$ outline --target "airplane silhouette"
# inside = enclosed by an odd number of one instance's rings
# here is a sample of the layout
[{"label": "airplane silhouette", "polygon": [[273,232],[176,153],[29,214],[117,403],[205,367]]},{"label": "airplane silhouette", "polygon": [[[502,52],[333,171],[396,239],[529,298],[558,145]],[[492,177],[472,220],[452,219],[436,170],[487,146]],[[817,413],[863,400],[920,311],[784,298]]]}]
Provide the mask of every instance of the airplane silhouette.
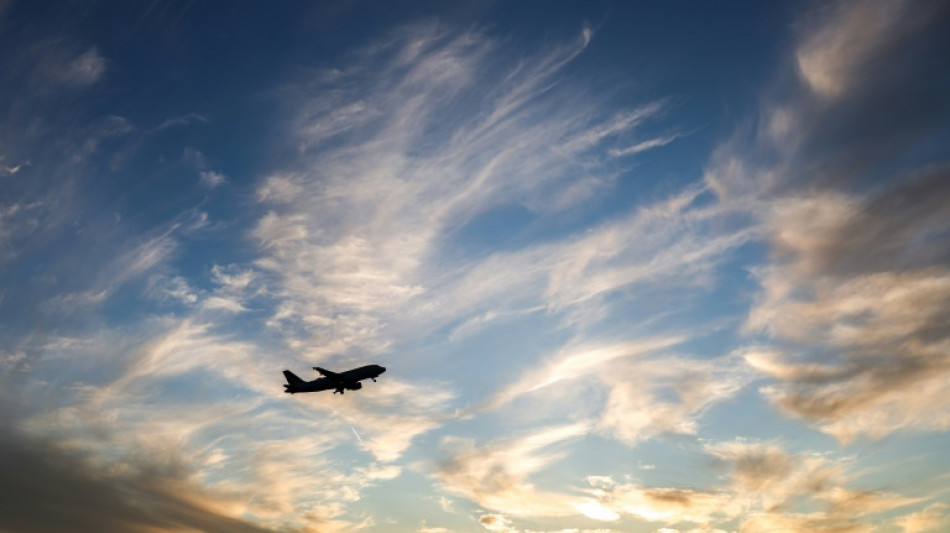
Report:
[{"label": "airplane silhouette", "polygon": [[282,371],[288,383],[284,385],[285,392],[291,394],[309,392],[315,392],[334,389],[334,393],[344,394],[346,390],[358,390],[362,388],[361,380],[370,379],[375,382],[378,377],[387,370],[383,366],[373,364],[338,373],[327,370],[320,367],[312,367],[323,376],[312,381],[304,381],[292,372],[288,370]]}]

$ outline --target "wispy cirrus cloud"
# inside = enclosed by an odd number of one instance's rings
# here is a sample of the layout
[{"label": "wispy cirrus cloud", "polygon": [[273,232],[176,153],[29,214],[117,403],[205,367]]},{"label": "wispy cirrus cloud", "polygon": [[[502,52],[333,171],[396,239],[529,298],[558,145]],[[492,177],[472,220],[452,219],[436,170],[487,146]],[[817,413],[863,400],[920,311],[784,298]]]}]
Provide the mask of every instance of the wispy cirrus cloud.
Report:
[{"label": "wispy cirrus cloud", "polygon": [[661,434],[679,434],[690,435],[698,433],[698,421],[710,407],[734,397],[752,378],[734,357],[725,356],[716,359],[702,360],[679,357],[666,357],[649,360],[631,360],[604,370],[603,378],[610,391],[597,427],[604,433],[631,445]]},{"label": "wispy cirrus cloud", "polygon": [[[286,336],[288,347],[310,361],[386,357],[404,342],[417,342],[449,327],[456,341],[513,318],[544,312],[572,325],[603,321],[610,298],[633,299],[638,290],[669,285],[684,291],[705,289],[730,253],[756,238],[758,230],[735,217],[732,210],[710,203],[710,192],[702,183],[606,220],[596,218],[583,229],[489,253],[466,250],[466,226],[500,208],[515,207],[540,222],[557,213],[580,208],[613,181],[610,150],[629,145],[629,133],[658,117],[667,104],[657,101],[606,115],[582,101],[571,109],[552,105],[572,90],[557,79],[563,66],[582,50],[586,38],[516,62],[499,61],[496,41],[480,33],[452,34],[437,26],[417,26],[393,34],[384,46],[370,46],[354,55],[353,65],[330,72],[310,73],[282,93],[294,113],[300,160],[262,179],[256,198],[267,211],[251,231],[262,255],[254,263],[276,300],[268,326]],[[518,380],[485,404],[498,409],[522,397],[549,392],[569,401],[556,384],[591,375],[610,396],[601,413],[568,428],[542,429],[515,442],[461,452],[431,475],[442,486],[487,508],[511,514],[576,516],[583,499],[532,486],[533,466],[551,458],[542,450],[583,431],[597,431],[632,445],[663,432],[691,433],[707,407],[732,396],[747,380],[735,365],[668,356],[637,360],[637,383],[625,383],[607,376],[614,361],[675,345],[670,336],[644,334],[642,340],[616,345],[580,336],[547,366],[541,383]],[[361,445],[381,461],[393,461],[405,452],[414,437],[441,428],[455,417],[447,412],[454,394],[433,395],[433,390],[416,383],[401,396],[410,406],[413,393],[432,398],[419,415],[379,417],[371,406],[346,397],[331,412],[338,419],[352,420],[365,442]],[[402,433],[378,433],[388,420],[395,420]],[[480,83],[486,77],[504,80],[488,88]],[[484,487],[511,481],[491,495]],[[399,382],[378,385],[381,394]]]},{"label": "wispy cirrus cloud", "polygon": [[99,53],[97,47],[92,47],[71,60],[65,65],[55,70],[51,73],[56,80],[66,84],[78,86],[83,86],[92,84],[99,80],[106,70],[106,61]]},{"label": "wispy cirrus cloud", "polygon": [[[566,90],[555,81],[560,69],[583,49],[586,38],[513,63],[497,61],[499,43],[477,31],[455,36],[437,25],[423,25],[393,35],[389,47],[368,47],[356,55],[356,64],[331,76],[315,76],[287,91],[298,110],[298,137],[305,150],[299,170],[272,174],[258,189],[258,198],[271,210],[258,224],[254,234],[266,254],[256,263],[287,287],[273,323],[291,325],[343,350],[344,345],[375,353],[385,349],[390,341],[377,334],[386,323],[393,338],[408,327],[400,323],[443,325],[477,315],[478,300],[507,292],[538,297],[559,256],[565,261],[583,242],[528,248],[475,261],[453,261],[445,248],[469,222],[499,207],[516,205],[538,216],[574,206],[610,182],[604,143],[619,138],[664,107],[658,102],[603,118],[591,105],[567,109],[553,104]],[[340,334],[357,322],[361,324],[356,335]],[[480,80],[490,77],[503,81],[486,88]],[[603,231],[622,232],[620,222]],[[576,187],[584,182],[590,186],[584,194]],[[589,172],[590,167],[603,167],[603,172]],[[614,287],[631,281],[618,279]]]},{"label": "wispy cirrus cloud", "polygon": [[7,260],[11,259],[17,255],[17,249],[27,236],[41,228],[40,215],[43,211],[44,206],[42,202],[35,202],[27,203],[15,202],[10,204],[0,205],[0,266]]},{"label": "wispy cirrus cloud", "polygon": [[[697,421],[710,406],[729,399],[754,377],[744,368],[741,359],[729,356],[706,360],[694,359],[677,355],[673,352],[675,346],[685,341],[682,337],[643,338],[625,343],[585,346],[568,346],[539,368],[534,368],[496,394],[489,402],[477,409],[498,409],[522,397],[536,405],[530,409],[538,418],[547,412],[597,418],[596,431],[631,445],[661,434],[696,434]],[[592,379],[607,396],[602,405],[581,399],[590,395],[590,390],[582,387],[572,388],[567,383]],[[573,411],[564,411],[573,405]]]},{"label": "wispy cirrus cloud", "polygon": [[210,120],[205,116],[198,113],[191,112],[183,115],[178,115],[167,118],[160,124],[153,129],[156,131],[160,131],[175,127],[186,126],[196,123],[203,123],[207,124]]},{"label": "wispy cirrus cloud", "polygon": [[199,184],[203,187],[209,189],[213,189],[227,182],[227,177],[222,173],[214,171],[202,171],[198,174],[200,175]]},{"label": "wispy cirrus cloud", "polygon": [[[579,499],[571,495],[554,492],[537,487],[530,481],[530,477],[565,456],[562,452],[545,451],[567,440],[581,437],[589,432],[590,425],[582,423],[548,427],[527,436],[479,447],[463,441],[449,440],[444,444],[450,448],[448,457],[437,468],[433,475],[434,479],[447,490],[465,497],[488,509],[508,514],[523,516],[569,516],[577,513],[575,506]],[[494,519],[492,523],[502,524]]]},{"label": "wispy cirrus cloud", "polygon": [[[674,141],[649,129],[666,117],[667,99],[607,110],[567,66],[590,44],[591,31],[525,55],[485,32],[428,24],[401,27],[320,71],[302,69],[276,92],[286,119],[273,125],[281,165],[256,182],[241,213],[249,241],[227,240],[222,259],[213,245],[189,257],[189,237],[214,227],[202,205],[137,239],[90,224],[80,228],[81,274],[51,269],[29,282],[54,286],[48,303],[99,325],[94,331],[26,335],[2,349],[2,369],[32,376],[13,382],[31,407],[18,429],[83,455],[89,475],[169,509],[188,506],[189,518],[174,510],[164,513],[174,524],[141,513],[123,497],[105,512],[136,514],[127,529],[152,519],[152,528],[237,529],[246,521],[275,530],[349,531],[381,526],[357,504],[375,487],[395,481],[435,441],[443,441],[446,459],[426,474],[455,498],[454,509],[482,506],[468,518],[497,531],[524,531],[530,520],[627,522],[659,531],[863,531],[881,514],[924,502],[879,490],[855,490],[848,461],[784,449],[777,443],[679,439],[697,445],[719,478],[704,484],[689,476],[668,482],[645,482],[667,473],[661,460],[653,470],[590,478],[586,486],[564,488],[549,476],[589,440],[637,453],[665,434],[702,436],[704,414],[730,400],[757,375],[768,380],[762,395],[779,409],[847,442],[857,436],[946,429],[946,262],[945,169],[939,165],[906,173],[887,170],[929,148],[916,144],[946,109],[919,83],[908,98],[875,71],[915,63],[907,38],[933,38],[933,10],[867,1],[830,7],[833,16],[803,26],[791,83],[767,100],[751,143],[736,139],[722,146],[702,182],[658,198],[605,199],[618,179],[631,178],[618,160]],[[75,129],[74,140],[46,144],[68,154],[51,158],[14,150],[14,160],[39,162],[2,178],[6,184],[37,172],[57,179],[112,166],[112,144],[136,131],[133,120],[110,114]],[[696,300],[720,288],[720,269],[761,239],[774,253],[752,275],[760,286],[744,329],[754,343],[740,350],[695,342],[735,311],[717,294],[713,319]],[[376,357],[392,369],[368,394],[289,396],[278,390],[279,370],[325,362],[341,366]],[[40,195],[0,206],[0,241],[15,255],[32,231],[27,222],[66,211]],[[25,69],[54,94],[109,82],[111,65],[92,47],[60,52],[57,66],[77,64],[72,85]],[[215,170],[199,148],[186,148],[187,184],[227,194],[243,187]],[[135,301],[138,314],[109,330],[103,304],[140,286],[148,301]],[[927,507],[892,523],[911,531],[940,523],[941,507]],[[526,334],[544,346],[481,350],[480,340]],[[467,391],[468,358],[504,377]],[[500,437],[485,419],[518,412],[519,435]],[[167,119],[158,130],[206,121],[200,114]],[[474,427],[483,433],[471,442],[450,435]],[[689,324],[668,325],[676,314],[691,313]],[[141,473],[170,471],[150,485]],[[459,402],[492,409],[459,411]],[[69,160],[51,171],[47,161]]]},{"label": "wispy cirrus cloud", "polygon": [[623,157],[633,155],[653,149],[665,146],[682,136],[677,134],[645,140],[624,148],[615,148],[608,151],[609,154],[614,157]]},{"label": "wispy cirrus cloud", "polygon": [[585,487],[561,492],[547,490],[532,483],[531,478],[563,457],[563,453],[544,451],[551,446],[565,447],[565,439],[573,439],[589,430],[589,425],[548,427],[534,435],[496,442],[479,447],[463,442],[446,442],[451,454],[438,467],[434,476],[443,488],[470,499],[491,512],[481,516],[484,527],[506,531],[522,531],[518,523],[542,517],[581,516],[601,522],[618,522],[631,519],[657,524],[660,531],[724,531],[733,529],[736,522],[740,531],[758,531],[771,527],[794,532],[817,531],[872,531],[875,518],[881,514],[919,503],[921,499],[905,497],[882,490],[852,488],[855,476],[853,459],[808,452],[791,453],[775,442],[737,440],[705,443],[700,451],[707,458],[704,467],[720,474],[712,485],[704,488],[692,486],[650,486],[628,480],[619,481],[610,476],[589,476]]},{"label": "wispy cirrus cloud", "polygon": [[[864,490],[847,488],[852,476],[848,460],[833,460],[821,454],[791,454],[775,443],[740,441],[707,443],[704,450],[725,473],[726,484],[706,489],[679,487],[645,487],[635,483],[619,483],[610,477],[595,476],[588,479],[592,498],[582,509],[590,518],[616,520],[625,514],[679,528],[679,524],[691,524],[687,530],[705,531],[719,528],[738,518],[740,531],[760,531],[772,529],[795,532],[816,531],[870,531],[875,528],[866,520],[878,514],[912,504],[917,500],[877,490]],[[796,510],[804,503],[821,506],[820,510],[805,513]]]}]

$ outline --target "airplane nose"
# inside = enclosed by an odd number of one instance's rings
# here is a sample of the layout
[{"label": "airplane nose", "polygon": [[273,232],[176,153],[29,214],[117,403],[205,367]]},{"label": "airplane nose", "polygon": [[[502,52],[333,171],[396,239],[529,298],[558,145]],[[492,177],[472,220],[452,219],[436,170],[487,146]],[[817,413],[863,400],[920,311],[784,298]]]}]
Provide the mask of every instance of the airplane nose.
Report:
[{"label": "airplane nose", "polygon": [[379,372],[382,373],[386,372],[386,368],[381,366],[379,366]]}]

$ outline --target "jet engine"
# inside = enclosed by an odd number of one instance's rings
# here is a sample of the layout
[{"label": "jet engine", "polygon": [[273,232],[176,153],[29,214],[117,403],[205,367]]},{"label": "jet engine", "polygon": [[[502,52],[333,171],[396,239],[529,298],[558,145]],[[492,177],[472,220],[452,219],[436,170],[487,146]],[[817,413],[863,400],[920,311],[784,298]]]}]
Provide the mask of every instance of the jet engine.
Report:
[{"label": "jet engine", "polygon": [[349,384],[345,387],[349,390],[358,390],[362,388],[362,384],[359,382],[354,382],[356,383]]}]

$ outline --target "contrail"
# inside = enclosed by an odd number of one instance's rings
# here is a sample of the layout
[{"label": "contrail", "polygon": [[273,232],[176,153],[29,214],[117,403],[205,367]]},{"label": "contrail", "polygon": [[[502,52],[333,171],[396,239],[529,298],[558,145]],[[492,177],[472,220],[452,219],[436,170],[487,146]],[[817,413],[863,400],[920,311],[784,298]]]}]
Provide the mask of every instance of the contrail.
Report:
[{"label": "contrail", "polygon": [[362,445],[363,442],[359,435],[352,424],[350,424],[351,428],[351,429],[356,437]]}]

